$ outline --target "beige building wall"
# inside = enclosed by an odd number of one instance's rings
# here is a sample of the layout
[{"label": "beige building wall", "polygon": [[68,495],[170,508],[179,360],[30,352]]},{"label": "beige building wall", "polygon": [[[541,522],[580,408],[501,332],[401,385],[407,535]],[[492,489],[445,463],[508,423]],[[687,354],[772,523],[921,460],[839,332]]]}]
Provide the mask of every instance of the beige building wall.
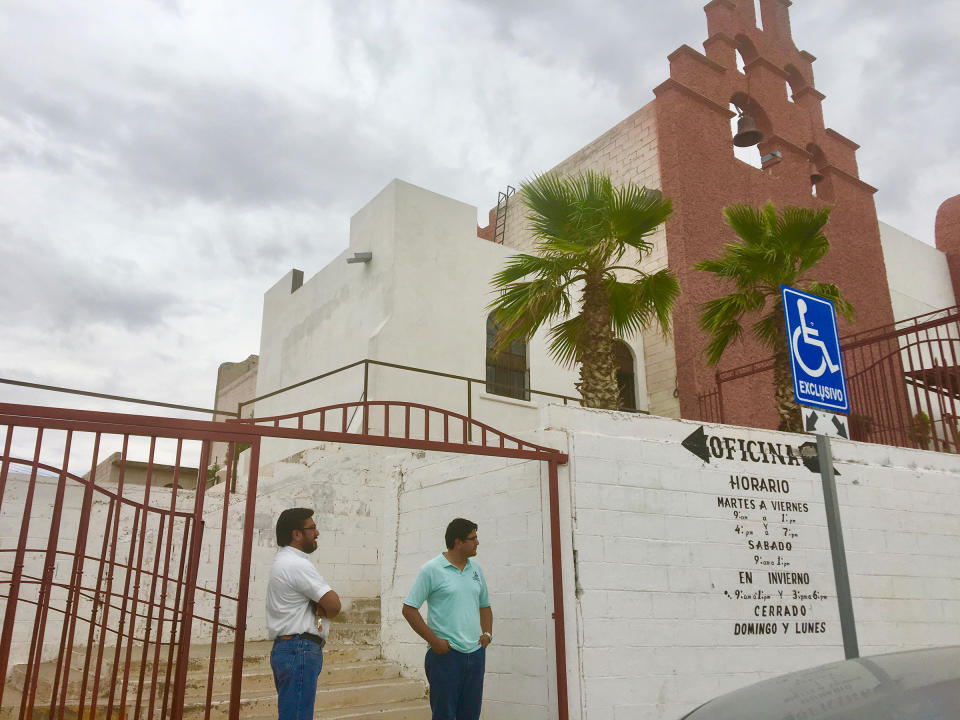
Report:
[{"label": "beige building wall", "polygon": [[[121,462],[121,452],[114,452],[98,464],[95,470],[96,483],[118,485],[122,474],[124,486],[144,486],[149,472],[151,488],[172,488],[177,467],[170,465],[129,460]],[[181,466],[177,482],[179,489],[194,490],[197,484],[198,468]],[[83,478],[89,479],[90,473],[86,473]]]},{"label": "beige building wall", "polygon": [[[615,184],[633,183],[655,189],[661,188],[655,107],[652,101],[550,170],[561,175],[570,175],[590,169],[609,174]],[[642,343],[649,411],[653,414],[676,418],[680,416],[679,403],[676,395],[676,360],[672,333],[665,335],[652,328],[643,334]],[[526,219],[527,210],[518,196],[514,196],[508,203],[503,245],[525,252],[534,250],[534,241]],[[642,260],[635,251],[625,256],[625,263],[633,263],[645,272],[655,272],[667,267],[667,248],[665,230],[662,225],[652,237],[653,251]],[[619,273],[625,281],[631,273]]]},{"label": "beige building wall", "polygon": [[[257,377],[260,356],[252,354],[240,362],[223,362],[218,370],[214,409],[236,412],[239,403],[256,397]],[[228,449],[226,443],[218,442],[211,446],[211,466],[216,464],[225,469]],[[244,407],[243,417],[253,417],[253,405]],[[214,414],[214,421],[222,421],[232,418],[232,415]]]}]

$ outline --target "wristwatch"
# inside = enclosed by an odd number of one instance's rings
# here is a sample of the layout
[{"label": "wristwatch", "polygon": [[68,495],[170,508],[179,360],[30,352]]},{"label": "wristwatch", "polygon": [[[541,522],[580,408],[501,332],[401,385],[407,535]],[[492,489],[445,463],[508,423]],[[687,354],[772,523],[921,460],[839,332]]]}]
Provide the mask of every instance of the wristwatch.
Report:
[{"label": "wristwatch", "polygon": [[488,637],[489,641],[492,642],[493,638],[493,637],[492,633],[484,631],[483,633],[482,631],[481,637],[484,636]]}]

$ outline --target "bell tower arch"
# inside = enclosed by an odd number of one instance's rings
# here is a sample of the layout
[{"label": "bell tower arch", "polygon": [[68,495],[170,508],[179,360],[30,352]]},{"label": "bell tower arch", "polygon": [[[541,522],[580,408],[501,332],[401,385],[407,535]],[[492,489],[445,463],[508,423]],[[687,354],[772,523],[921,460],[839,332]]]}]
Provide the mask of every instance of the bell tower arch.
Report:
[{"label": "bell tower arch", "polygon": [[[669,55],[670,77],[654,90],[661,189],[674,202],[674,213],[666,224],[668,265],[678,274],[684,293],[675,311],[674,331],[681,416],[698,418],[698,395],[714,386],[716,369],[705,365],[702,350],[707,340],[697,326],[700,305],[717,294],[717,289],[691,267],[696,261],[718,256],[723,246],[737,238],[723,220],[722,208],[733,203],[833,207],[826,233],[833,249],[817,269],[818,279],[838,284],[857,309],[857,328],[869,328],[893,321],[872,187],[859,178],[855,142],[825,125],[822,106],[825,96],[816,89],[812,54],[796,47],[791,32],[788,0],[712,0],[704,7],[708,33],[701,52],[685,44]],[[758,168],[735,160],[731,132],[732,105],[750,117],[750,125],[761,132],[756,147],[762,160]],[[724,400],[730,421],[756,424],[757,412],[773,412],[773,402],[756,396]],[[765,358],[768,353],[750,340],[729,350],[719,367],[730,368]],[[737,55],[743,59],[743,73],[737,71]],[[853,330],[846,324],[840,333]]]}]

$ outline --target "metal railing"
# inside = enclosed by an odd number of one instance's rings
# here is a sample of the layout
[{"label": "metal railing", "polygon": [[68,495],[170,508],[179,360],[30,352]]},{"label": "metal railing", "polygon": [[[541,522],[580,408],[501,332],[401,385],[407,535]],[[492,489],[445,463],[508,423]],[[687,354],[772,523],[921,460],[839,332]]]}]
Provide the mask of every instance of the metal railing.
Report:
[{"label": "metal railing", "polygon": [[224,415],[232,417],[238,417],[233,411],[197,407],[131,397],[115,395],[59,386],[54,386],[6,378],[0,378],[0,384],[22,387],[60,393],[69,394],[128,403],[215,415]]},{"label": "metal railing", "polygon": [[[369,396],[370,384],[370,366],[393,369],[423,375],[449,379],[465,383],[466,397],[466,415],[469,420],[473,420],[473,397],[474,385],[479,385],[488,390],[490,384],[487,380],[411,366],[366,358],[349,364],[238,403],[236,413],[231,413],[234,417],[241,418],[246,407],[263,400],[274,397],[309,384],[332,377],[358,367],[363,366],[362,401],[371,400]],[[561,400],[565,406],[570,402],[581,404],[581,398],[540,390],[530,389],[524,392],[529,397],[534,395]],[[516,399],[504,393],[503,398]],[[643,413],[644,411],[629,411]]]},{"label": "metal railing", "polygon": [[[849,335],[840,340],[851,405],[850,425],[852,439],[891,445],[960,453],[960,306],[953,306]],[[700,419],[710,422],[727,422],[723,391],[736,381],[773,371],[773,357],[716,373],[716,386],[697,396]]]}]

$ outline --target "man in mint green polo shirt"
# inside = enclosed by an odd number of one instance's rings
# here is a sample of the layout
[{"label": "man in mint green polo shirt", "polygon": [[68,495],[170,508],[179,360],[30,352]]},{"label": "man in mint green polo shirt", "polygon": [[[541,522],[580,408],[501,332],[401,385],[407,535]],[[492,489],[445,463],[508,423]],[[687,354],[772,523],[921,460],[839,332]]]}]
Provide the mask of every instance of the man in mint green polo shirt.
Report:
[{"label": "man in mint green polo shirt", "polygon": [[[430,701],[433,720],[478,720],[480,715],[485,664],[485,650],[492,640],[493,617],[484,576],[480,566],[470,559],[476,555],[479,543],[476,523],[457,517],[448,525],[445,535],[447,550],[423,565],[404,602],[402,614],[410,625],[430,646],[425,656],[425,669],[430,688]],[[419,609],[425,601],[428,605],[428,620],[424,621]]]}]

